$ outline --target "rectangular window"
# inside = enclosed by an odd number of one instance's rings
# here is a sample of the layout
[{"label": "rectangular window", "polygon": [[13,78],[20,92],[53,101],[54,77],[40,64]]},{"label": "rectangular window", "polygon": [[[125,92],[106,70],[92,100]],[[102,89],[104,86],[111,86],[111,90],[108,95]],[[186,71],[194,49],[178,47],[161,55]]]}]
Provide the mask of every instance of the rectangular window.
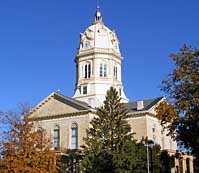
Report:
[{"label": "rectangular window", "polygon": [[83,86],[83,93],[84,95],[87,94],[87,86]]},{"label": "rectangular window", "polygon": [[100,77],[103,77],[103,64],[100,64]]},{"label": "rectangular window", "polygon": [[73,127],[75,128],[71,128],[71,149],[77,149],[78,145],[77,147],[78,142],[77,138],[78,139],[77,133],[78,135],[77,128],[78,127]]},{"label": "rectangular window", "polygon": [[117,68],[118,67],[114,66],[114,78],[117,79]]},{"label": "rectangular window", "polygon": [[90,78],[91,74],[91,66],[92,65],[88,64],[88,78]]},{"label": "rectangular window", "polygon": [[87,65],[85,65],[85,78],[87,78]]},{"label": "rectangular window", "polygon": [[104,77],[107,77],[107,64],[104,64]]}]

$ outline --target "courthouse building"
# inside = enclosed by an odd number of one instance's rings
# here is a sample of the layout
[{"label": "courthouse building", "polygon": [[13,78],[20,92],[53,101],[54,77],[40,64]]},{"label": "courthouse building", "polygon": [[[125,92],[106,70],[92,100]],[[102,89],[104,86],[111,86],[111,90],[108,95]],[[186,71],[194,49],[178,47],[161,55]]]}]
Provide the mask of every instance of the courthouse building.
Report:
[{"label": "courthouse building", "polygon": [[[83,139],[86,135],[86,130],[89,126],[91,119],[95,116],[96,108],[102,105],[107,91],[112,86],[117,89],[122,101],[128,110],[130,117],[128,120],[132,128],[132,132],[136,132],[134,136],[138,141],[146,137],[155,143],[160,145],[162,150],[167,150],[171,153],[175,153],[177,148],[176,142],[172,140],[170,136],[167,136],[156,116],[155,107],[166,98],[161,97],[131,102],[125,94],[122,79],[122,61],[123,59],[120,50],[118,37],[115,32],[106,27],[103,22],[100,10],[97,7],[93,22],[84,32],[80,34],[80,41],[78,50],[75,58],[76,68],[76,79],[75,92],[72,98],[65,96],[58,92],[53,92],[32,109],[30,113],[32,120],[37,121],[39,126],[45,129],[50,137],[52,138],[55,149],[79,149],[84,144]],[[175,169],[181,170],[185,173],[189,168],[189,172],[193,173],[192,158],[192,156],[183,157],[180,161],[176,159],[176,165]],[[129,61],[127,57],[125,61]]]}]

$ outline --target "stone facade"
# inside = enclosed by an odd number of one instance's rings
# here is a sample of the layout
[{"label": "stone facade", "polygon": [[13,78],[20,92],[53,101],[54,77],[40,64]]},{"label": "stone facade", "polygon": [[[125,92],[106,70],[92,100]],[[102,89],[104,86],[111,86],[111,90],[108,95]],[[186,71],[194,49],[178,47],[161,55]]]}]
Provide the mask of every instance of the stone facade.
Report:
[{"label": "stone facade", "polygon": [[[84,144],[82,139],[86,134],[86,130],[89,126],[89,122],[95,115],[95,110],[87,104],[78,101],[72,98],[66,97],[58,93],[52,93],[32,110],[29,114],[31,119],[36,122],[37,122],[37,126],[41,126],[42,128],[46,129],[48,134],[50,138],[53,138],[53,129],[58,125],[60,132],[60,148],[65,149],[71,149],[70,145],[71,137],[71,130],[72,124],[76,124],[78,129],[78,150]],[[143,108],[137,111],[136,102],[125,103],[125,107],[129,110],[130,117],[128,121],[132,128],[132,132],[135,133],[134,137],[139,141],[143,138],[147,138],[151,140],[160,145],[163,150],[176,151],[176,142],[172,140],[170,136],[166,136],[167,132],[163,130],[158,119],[155,117],[155,113],[154,108],[165,98],[155,98],[157,99],[145,100],[143,102]]]},{"label": "stone facade", "polygon": [[129,119],[129,124],[130,124],[132,128],[132,132],[136,133],[135,134],[134,137],[139,141],[146,137],[150,140],[155,141],[153,142],[160,145],[162,150],[170,150],[175,151],[177,148],[176,142],[171,139],[171,137],[166,135],[166,130],[163,130],[162,126],[161,126],[159,121],[155,117],[150,115],[146,113],[147,114],[141,115],[137,115],[137,117]]}]

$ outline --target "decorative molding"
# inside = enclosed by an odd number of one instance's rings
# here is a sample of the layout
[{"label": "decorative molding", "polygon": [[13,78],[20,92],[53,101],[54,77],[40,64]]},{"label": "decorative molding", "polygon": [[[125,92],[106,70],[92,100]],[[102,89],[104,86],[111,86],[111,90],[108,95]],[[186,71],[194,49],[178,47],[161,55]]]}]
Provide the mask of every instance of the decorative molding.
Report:
[{"label": "decorative molding", "polygon": [[118,58],[121,59],[122,59],[121,54],[112,49],[100,48],[90,48],[92,49],[83,50],[79,51],[75,59],[77,61],[78,58],[87,56],[97,54],[97,53],[100,54],[113,55]]},{"label": "decorative molding", "polygon": [[147,115],[157,118],[153,113],[146,111],[141,111],[143,112],[139,112],[127,113],[131,116],[128,118],[133,118],[145,116]]},{"label": "decorative molding", "polygon": [[73,117],[81,115],[85,115],[92,112],[93,111],[87,110],[86,111],[82,111],[70,113],[62,114],[52,115],[41,117],[37,117],[29,118],[30,121],[40,121],[54,119],[58,119],[68,117]]}]

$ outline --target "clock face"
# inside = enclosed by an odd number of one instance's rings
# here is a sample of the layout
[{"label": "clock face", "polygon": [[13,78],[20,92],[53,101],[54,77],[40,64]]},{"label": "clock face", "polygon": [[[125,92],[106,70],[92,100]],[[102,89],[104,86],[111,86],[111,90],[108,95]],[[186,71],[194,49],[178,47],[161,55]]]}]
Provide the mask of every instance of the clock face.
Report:
[{"label": "clock face", "polygon": [[87,41],[85,41],[84,46],[85,48],[89,48],[90,47],[90,43],[87,39]]}]

